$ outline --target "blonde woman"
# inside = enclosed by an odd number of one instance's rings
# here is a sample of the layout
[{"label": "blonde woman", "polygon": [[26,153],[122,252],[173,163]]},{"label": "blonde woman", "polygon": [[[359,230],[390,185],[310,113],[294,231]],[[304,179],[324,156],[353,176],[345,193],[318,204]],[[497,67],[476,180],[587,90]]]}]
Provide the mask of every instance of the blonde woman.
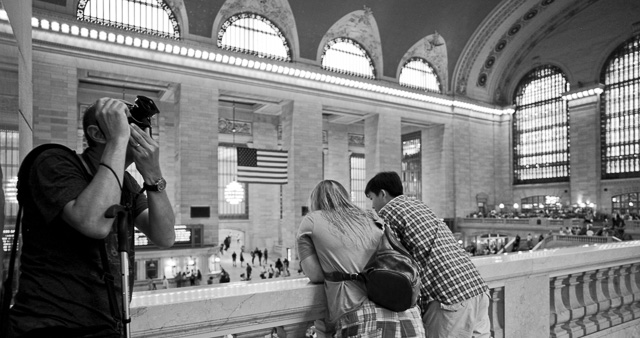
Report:
[{"label": "blonde woman", "polygon": [[297,236],[298,250],[303,271],[313,283],[324,283],[328,306],[329,322],[335,326],[335,337],[380,337],[384,338],[397,337],[425,337],[419,308],[416,306],[404,312],[395,312],[379,306],[369,300],[366,295],[365,285],[359,280],[352,280],[337,282],[325,281],[325,275],[332,272],[349,273],[356,273],[362,270],[378,246],[383,234],[374,221],[375,216],[372,211],[366,212],[352,203],[347,192],[341,184],[332,180],[324,180],[315,187],[310,196],[310,213],[302,220]]}]

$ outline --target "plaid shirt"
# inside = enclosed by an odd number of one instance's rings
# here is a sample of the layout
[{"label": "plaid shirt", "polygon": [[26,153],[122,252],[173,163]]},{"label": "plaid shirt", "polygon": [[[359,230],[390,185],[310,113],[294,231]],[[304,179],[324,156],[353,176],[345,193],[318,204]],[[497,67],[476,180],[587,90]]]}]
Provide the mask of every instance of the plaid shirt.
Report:
[{"label": "plaid shirt", "polygon": [[437,219],[435,215],[426,204],[416,200],[411,200],[402,195],[388,202],[378,213],[396,234],[399,240],[412,254],[421,267],[421,307],[424,311],[428,303],[434,300],[450,305],[472,298],[488,290],[487,286],[467,254],[458,244],[449,228],[441,221]]}]

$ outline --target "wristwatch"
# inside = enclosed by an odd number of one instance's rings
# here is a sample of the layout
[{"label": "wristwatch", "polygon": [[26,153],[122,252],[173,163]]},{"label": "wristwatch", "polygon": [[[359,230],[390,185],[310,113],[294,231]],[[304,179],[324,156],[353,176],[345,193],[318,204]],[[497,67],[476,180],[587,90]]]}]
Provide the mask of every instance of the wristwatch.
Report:
[{"label": "wristwatch", "polygon": [[160,192],[166,189],[166,180],[163,178],[159,178],[155,183],[150,185],[146,184],[146,182],[143,183],[143,186],[146,191],[156,192]]}]

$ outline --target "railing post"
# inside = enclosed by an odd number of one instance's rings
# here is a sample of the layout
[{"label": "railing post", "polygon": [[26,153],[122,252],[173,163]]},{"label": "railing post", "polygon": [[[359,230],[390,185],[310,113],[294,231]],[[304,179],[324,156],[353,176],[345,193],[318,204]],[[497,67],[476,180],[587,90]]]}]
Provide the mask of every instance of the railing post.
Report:
[{"label": "railing post", "polygon": [[577,335],[579,336],[583,335],[583,329],[579,322],[585,317],[585,307],[582,298],[580,294],[583,274],[581,273],[568,275],[568,285],[565,289],[567,290],[567,295],[562,297],[565,302],[565,306],[569,309],[570,315],[570,321],[565,326],[569,331],[572,337]]},{"label": "railing post", "polygon": [[567,288],[566,282],[567,276],[559,276],[550,278],[550,337],[564,337],[568,336],[568,330],[562,327],[564,325],[570,320],[570,313],[563,303],[563,289]]},{"label": "railing post", "polygon": [[629,283],[631,276],[631,264],[620,266],[619,271],[619,295],[621,299],[622,303],[619,310],[623,323],[633,319],[634,315],[632,310],[633,296],[630,287]]},{"label": "railing post", "polygon": [[622,318],[617,310],[622,305],[622,300],[618,293],[619,285],[619,271],[618,267],[612,267],[607,270],[606,277],[603,282],[607,283],[602,286],[605,288],[605,295],[609,297],[610,303],[610,309],[606,312],[605,316],[607,316],[611,322],[611,327],[622,323]]},{"label": "railing post", "polygon": [[611,326],[609,319],[604,315],[611,305],[608,295],[605,295],[604,290],[607,286],[602,284],[608,269],[598,269],[592,276],[592,283],[590,283],[590,292],[592,297],[598,306],[598,312],[591,318],[597,326],[599,331],[607,328]]},{"label": "railing post", "polygon": [[505,338],[504,331],[504,287],[497,287],[490,290],[491,299],[489,305],[489,315],[491,324],[492,338]]},{"label": "railing post", "polygon": [[635,318],[640,318],[640,264],[635,264],[631,265],[629,283],[629,287],[630,291],[633,296],[633,300],[634,302],[631,309]]}]

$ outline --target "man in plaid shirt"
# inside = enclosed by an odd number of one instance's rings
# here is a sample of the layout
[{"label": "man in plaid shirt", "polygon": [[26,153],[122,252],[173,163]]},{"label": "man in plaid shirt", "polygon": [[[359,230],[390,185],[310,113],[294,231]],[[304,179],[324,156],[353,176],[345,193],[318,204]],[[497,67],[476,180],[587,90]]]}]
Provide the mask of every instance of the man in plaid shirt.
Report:
[{"label": "man in plaid shirt", "polygon": [[402,181],[396,172],[381,172],[371,179],[366,186],[365,193],[372,202],[372,206],[396,234],[400,241],[412,254],[421,267],[421,294],[420,305],[427,337],[490,337],[490,324],[488,314],[489,299],[487,286],[467,254],[459,245],[448,227],[436,217],[427,205],[420,201],[409,199],[403,195]]}]

